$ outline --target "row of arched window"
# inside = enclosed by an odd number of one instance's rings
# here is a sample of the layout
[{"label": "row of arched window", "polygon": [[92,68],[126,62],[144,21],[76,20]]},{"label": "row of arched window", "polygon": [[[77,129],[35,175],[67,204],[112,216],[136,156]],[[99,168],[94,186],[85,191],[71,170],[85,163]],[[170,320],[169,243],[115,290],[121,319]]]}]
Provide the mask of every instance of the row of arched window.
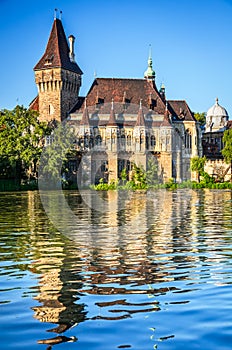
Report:
[{"label": "row of arched window", "polygon": [[[103,144],[111,143],[113,144],[117,144],[117,146],[125,149],[127,146],[131,147],[133,143],[132,135],[130,134],[126,135],[122,135],[118,137],[115,136],[117,135],[112,135],[112,136],[107,142],[107,140],[103,140],[100,134],[94,136],[87,134],[85,135],[77,138],[77,145],[82,148],[92,148],[95,146],[99,146]],[[144,136],[140,135],[138,140],[140,144],[146,144],[146,149],[153,149],[156,145],[156,140],[154,135],[148,136],[147,134],[144,138]]]}]

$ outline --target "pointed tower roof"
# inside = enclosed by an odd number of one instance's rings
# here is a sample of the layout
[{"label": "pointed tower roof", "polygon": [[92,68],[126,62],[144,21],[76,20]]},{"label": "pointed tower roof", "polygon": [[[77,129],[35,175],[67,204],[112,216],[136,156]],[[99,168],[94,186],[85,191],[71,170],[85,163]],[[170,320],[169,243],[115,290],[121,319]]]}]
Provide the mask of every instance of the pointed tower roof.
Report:
[{"label": "pointed tower roof", "polygon": [[162,127],[166,127],[169,126],[170,128],[171,123],[169,117],[170,113],[168,109],[168,103],[166,102],[165,112],[164,114],[164,118],[161,124]]},{"label": "pointed tower roof", "polygon": [[65,33],[63,27],[62,23],[60,19],[55,18],[53,24],[47,45],[45,52],[39,62],[35,65],[34,70],[37,70],[53,68],[63,68],[71,71],[81,75],[83,73],[77,64],[77,63],[70,60],[70,51]]},{"label": "pointed tower roof", "polygon": [[140,105],[138,114],[136,122],[135,127],[138,126],[145,126],[145,120],[142,108],[142,101],[140,98]]},{"label": "pointed tower roof", "polygon": [[110,116],[109,121],[107,125],[110,126],[117,126],[117,125],[114,109],[114,101],[112,98],[111,107]]},{"label": "pointed tower roof", "polygon": [[148,61],[148,67],[146,71],[144,73],[144,78],[151,80],[155,80],[155,72],[152,67],[152,61],[151,46],[150,47]]},{"label": "pointed tower roof", "polygon": [[90,124],[89,116],[87,106],[87,102],[85,98],[84,108],[82,118],[80,122],[80,125],[89,126]]}]

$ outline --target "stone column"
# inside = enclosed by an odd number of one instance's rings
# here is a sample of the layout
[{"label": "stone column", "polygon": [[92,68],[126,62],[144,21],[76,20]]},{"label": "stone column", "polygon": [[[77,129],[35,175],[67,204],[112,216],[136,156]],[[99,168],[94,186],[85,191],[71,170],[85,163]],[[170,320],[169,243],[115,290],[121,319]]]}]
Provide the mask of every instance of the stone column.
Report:
[{"label": "stone column", "polygon": [[176,162],[176,181],[177,183],[181,183],[182,179],[182,166],[181,155],[181,151],[177,151]]}]

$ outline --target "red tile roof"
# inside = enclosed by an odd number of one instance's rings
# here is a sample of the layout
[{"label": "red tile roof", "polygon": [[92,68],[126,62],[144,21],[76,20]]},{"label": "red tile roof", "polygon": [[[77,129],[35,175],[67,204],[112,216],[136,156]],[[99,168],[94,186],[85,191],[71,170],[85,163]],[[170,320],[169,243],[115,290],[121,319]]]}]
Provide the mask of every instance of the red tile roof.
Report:
[{"label": "red tile roof", "polygon": [[[126,113],[133,113],[137,114],[141,98],[143,107],[150,108],[151,104],[153,111],[156,114],[164,114],[165,110],[165,103],[161,98],[154,82],[143,79],[133,79],[111,78],[96,78],[93,83],[87,95],[88,106],[96,108],[96,104],[100,109],[102,113],[110,113],[112,97],[114,99],[115,105],[115,113],[121,113],[117,110],[120,105],[125,107]],[[71,111],[75,113],[80,113],[83,109],[83,99],[76,107],[76,111]]]},{"label": "red tile roof", "polygon": [[55,19],[53,23],[52,29],[50,35],[45,52],[39,62],[35,65],[34,70],[38,70],[52,68],[63,68],[79,74],[83,74],[77,63],[70,61],[69,54],[69,48],[66,36],[63,27],[61,20]]},{"label": "red tile roof", "polygon": [[193,114],[190,109],[185,100],[168,100],[168,108],[171,112],[171,114],[177,117],[176,120],[177,121],[196,121]]},{"label": "red tile roof", "polygon": [[39,113],[39,96],[37,95],[31,102],[29,105],[29,109],[32,110],[38,111]]},{"label": "red tile roof", "polygon": [[[96,78],[89,90],[86,97],[87,99],[89,112],[93,114],[97,110],[102,114],[110,114],[112,97],[114,100],[114,110],[115,114],[137,114],[139,109],[140,101],[142,98],[142,105],[146,110],[145,115],[150,109],[150,113],[164,115],[166,108],[165,102],[161,97],[154,82],[143,79],[113,78]],[[195,121],[194,116],[185,100],[169,100],[167,104],[167,114],[174,116],[174,121]],[[71,112],[72,113],[82,113],[84,106],[84,98],[79,97],[78,102]],[[168,116],[165,121],[166,124],[171,125]]]}]

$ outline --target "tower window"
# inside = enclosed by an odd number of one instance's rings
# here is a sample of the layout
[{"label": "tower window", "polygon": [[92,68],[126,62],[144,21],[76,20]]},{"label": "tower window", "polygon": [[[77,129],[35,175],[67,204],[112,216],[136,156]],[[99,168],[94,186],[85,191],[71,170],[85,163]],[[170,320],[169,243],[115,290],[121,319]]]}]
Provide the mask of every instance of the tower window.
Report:
[{"label": "tower window", "polygon": [[45,65],[51,65],[53,61],[54,57],[53,53],[51,56],[49,56],[47,55],[45,59]]},{"label": "tower window", "polygon": [[48,109],[48,111],[49,115],[53,115],[54,113],[54,108],[52,104],[49,104]]}]

